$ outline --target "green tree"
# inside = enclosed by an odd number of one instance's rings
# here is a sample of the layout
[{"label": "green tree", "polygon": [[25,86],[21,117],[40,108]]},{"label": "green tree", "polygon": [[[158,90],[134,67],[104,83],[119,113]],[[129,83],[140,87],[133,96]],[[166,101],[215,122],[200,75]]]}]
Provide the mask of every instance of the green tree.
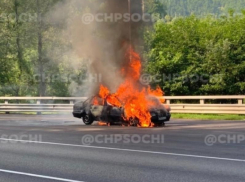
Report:
[{"label": "green tree", "polygon": [[152,14],[159,17],[160,18],[164,18],[166,14],[166,5],[158,0],[144,0],[144,9],[145,7],[144,11],[150,14]]},{"label": "green tree", "polygon": [[216,19],[212,15],[201,19],[194,16],[184,18],[176,18],[169,23],[158,22],[155,26],[155,32],[148,31],[146,35],[147,44],[146,53],[148,62],[147,65],[147,71],[152,74],[156,74],[160,75],[161,81],[160,83],[164,90],[169,95],[177,95],[222,94],[240,94],[244,93],[244,86],[245,82],[244,75],[244,67],[245,61],[244,57],[245,39],[243,33],[245,26],[245,16],[224,17],[223,19]]}]

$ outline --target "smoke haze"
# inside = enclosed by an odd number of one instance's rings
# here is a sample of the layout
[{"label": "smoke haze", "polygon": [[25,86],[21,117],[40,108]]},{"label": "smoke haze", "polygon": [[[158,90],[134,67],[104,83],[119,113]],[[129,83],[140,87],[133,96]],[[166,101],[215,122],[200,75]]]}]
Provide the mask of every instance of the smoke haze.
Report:
[{"label": "smoke haze", "polygon": [[[101,75],[101,83],[107,87],[113,92],[117,91],[115,90],[122,80],[119,75],[121,68],[130,61],[125,58],[126,51],[131,41],[131,34],[136,41],[137,34],[130,28],[136,29],[136,26],[128,22],[119,21],[117,22],[98,22],[94,21],[89,24],[84,24],[82,21],[82,16],[87,13],[96,14],[101,13],[105,14],[118,13],[123,14],[129,12],[129,5],[127,0],[93,0],[88,1],[74,0],[67,0],[57,5],[53,11],[49,13],[49,16],[53,22],[57,23],[66,21],[65,31],[61,34],[72,46],[72,51],[64,53],[74,58],[69,64],[76,69],[77,64],[77,60],[87,60],[82,62],[87,66],[88,72],[94,75]],[[84,95],[95,94],[99,90],[100,83],[88,82],[81,87],[87,88],[87,93],[79,93]],[[75,94],[73,88],[77,87],[76,83],[71,83],[71,94],[73,95],[80,96]],[[137,6],[132,6],[135,10]],[[134,2],[139,2],[138,0],[134,0]]]}]

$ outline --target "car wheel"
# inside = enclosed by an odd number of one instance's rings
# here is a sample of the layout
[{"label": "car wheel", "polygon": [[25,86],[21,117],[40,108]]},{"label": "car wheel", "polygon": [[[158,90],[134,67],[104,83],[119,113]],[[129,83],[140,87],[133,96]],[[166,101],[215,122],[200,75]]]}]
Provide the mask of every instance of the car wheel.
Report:
[{"label": "car wheel", "polygon": [[129,121],[129,125],[132,126],[138,126],[140,124],[138,119],[136,118],[130,118]]},{"label": "car wheel", "polygon": [[156,124],[155,122],[154,127],[162,127],[163,126],[164,127],[165,126],[165,122],[161,122],[163,123],[158,123]]},{"label": "car wheel", "polygon": [[91,114],[87,114],[87,112],[83,117],[83,121],[85,125],[91,125],[94,121],[94,120]]}]

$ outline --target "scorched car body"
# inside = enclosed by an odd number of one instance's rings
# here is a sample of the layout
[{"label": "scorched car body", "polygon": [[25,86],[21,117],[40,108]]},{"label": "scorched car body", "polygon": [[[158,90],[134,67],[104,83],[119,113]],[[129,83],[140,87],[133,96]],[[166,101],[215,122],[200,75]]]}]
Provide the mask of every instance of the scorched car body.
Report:
[{"label": "scorched car body", "polygon": [[[87,125],[91,125],[94,121],[99,121],[104,122],[108,124],[113,124],[117,123],[124,124],[132,126],[136,126],[140,124],[137,118],[133,118],[128,121],[125,121],[125,115],[124,108],[122,107],[116,107],[111,105],[106,99],[102,99],[98,97],[94,96],[87,99],[87,100],[75,103],[73,109],[73,116],[77,118],[82,118],[84,123]],[[158,99],[151,97],[148,98],[155,101],[153,102],[157,102],[157,106],[149,109],[149,111],[151,115],[151,122],[156,126],[164,125],[166,123],[165,122],[169,121],[171,116],[169,107],[167,107],[160,103]],[[100,102],[96,104],[95,105],[93,100],[95,99]]]}]

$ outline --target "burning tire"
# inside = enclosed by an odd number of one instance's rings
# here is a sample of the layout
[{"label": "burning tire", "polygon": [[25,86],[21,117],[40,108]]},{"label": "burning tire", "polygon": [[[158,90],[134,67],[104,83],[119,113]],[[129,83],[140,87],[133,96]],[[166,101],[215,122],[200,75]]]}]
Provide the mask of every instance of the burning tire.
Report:
[{"label": "burning tire", "polygon": [[91,114],[87,114],[87,112],[83,117],[83,121],[85,125],[91,125],[94,121],[94,120]]},{"label": "burning tire", "polygon": [[140,123],[138,119],[136,118],[130,118],[129,121],[129,125],[132,126],[136,126],[140,125]]}]

